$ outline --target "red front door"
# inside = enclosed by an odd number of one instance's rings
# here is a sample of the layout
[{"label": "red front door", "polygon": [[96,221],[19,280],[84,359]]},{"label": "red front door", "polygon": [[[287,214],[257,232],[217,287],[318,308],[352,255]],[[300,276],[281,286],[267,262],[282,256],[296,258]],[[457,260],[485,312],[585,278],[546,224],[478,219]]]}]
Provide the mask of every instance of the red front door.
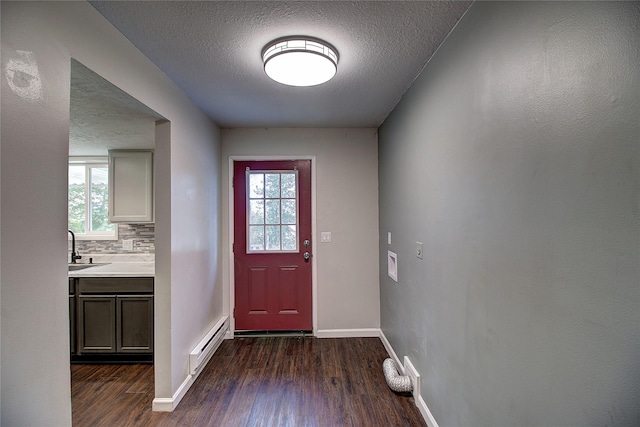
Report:
[{"label": "red front door", "polygon": [[312,330],[312,263],[310,257],[312,253],[311,218],[311,160],[296,160],[292,161],[240,161],[234,163],[234,247],[235,281],[235,329],[239,331],[257,331]]}]

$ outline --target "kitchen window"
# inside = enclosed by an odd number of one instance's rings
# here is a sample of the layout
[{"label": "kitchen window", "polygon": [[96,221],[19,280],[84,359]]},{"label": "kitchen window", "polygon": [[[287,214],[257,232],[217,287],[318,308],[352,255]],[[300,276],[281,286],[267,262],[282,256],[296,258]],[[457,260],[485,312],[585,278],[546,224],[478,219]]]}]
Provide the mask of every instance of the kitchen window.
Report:
[{"label": "kitchen window", "polygon": [[77,240],[117,240],[117,226],[109,222],[108,207],[108,197],[109,193],[108,180],[108,157],[71,157],[69,161],[68,200],[68,228],[75,233]]}]

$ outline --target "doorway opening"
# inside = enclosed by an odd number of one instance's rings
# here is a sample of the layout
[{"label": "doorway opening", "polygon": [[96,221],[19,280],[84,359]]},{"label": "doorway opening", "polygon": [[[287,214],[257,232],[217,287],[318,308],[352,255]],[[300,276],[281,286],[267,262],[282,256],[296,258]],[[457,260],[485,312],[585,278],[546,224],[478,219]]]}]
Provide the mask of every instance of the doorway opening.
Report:
[{"label": "doorway opening", "polygon": [[[81,263],[100,263],[99,256],[123,258],[135,256],[143,258],[140,263],[150,263],[151,296],[128,295],[100,300],[94,288],[103,286],[95,281],[85,283],[84,291],[94,294],[83,297],[82,302],[86,309],[81,310],[81,304],[72,305],[70,297],[70,315],[71,353],[82,347],[83,359],[75,356],[76,361],[90,363],[92,359],[100,360],[111,352],[124,354],[109,359],[114,362],[144,362],[156,364],[160,358],[164,364],[167,339],[162,335],[154,334],[145,342],[149,345],[143,349],[140,343],[142,331],[149,337],[148,324],[153,329],[167,313],[161,308],[167,305],[170,285],[169,278],[164,272],[152,269],[155,261],[169,260],[170,251],[163,246],[169,241],[166,237],[168,228],[155,219],[115,225],[120,234],[110,240],[95,238],[84,241],[76,249],[82,257]],[[169,168],[162,167],[169,163],[170,124],[165,118],[79,62],[72,58],[70,85],[69,157],[81,156],[87,158],[107,158],[110,150],[125,150],[150,152],[153,166],[148,176],[152,183],[146,194],[151,197],[156,210],[166,210],[166,197],[155,188],[170,188],[164,184],[169,178]],[[115,345],[98,348],[92,344],[104,338],[104,330],[111,334],[106,341],[113,339]],[[76,338],[80,316],[90,332],[84,333],[82,342]],[[100,327],[105,320],[114,320],[114,330]],[[91,268],[78,269],[90,275]],[[92,257],[92,250],[99,254],[98,258]],[[133,365],[120,365],[123,370]]]}]

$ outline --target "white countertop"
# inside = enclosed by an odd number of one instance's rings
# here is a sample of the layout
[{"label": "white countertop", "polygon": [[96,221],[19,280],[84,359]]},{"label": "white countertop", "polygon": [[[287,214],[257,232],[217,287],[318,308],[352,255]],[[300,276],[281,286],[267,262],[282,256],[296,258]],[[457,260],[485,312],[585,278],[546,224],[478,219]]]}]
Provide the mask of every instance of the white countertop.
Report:
[{"label": "white countertop", "polygon": [[[83,254],[83,261],[92,258],[95,264],[102,264],[73,271],[69,271],[68,276],[71,277],[155,277],[155,258],[154,254],[109,255],[105,254]],[[82,265],[88,265],[85,263],[78,263]]]},{"label": "white countertop", "polygon": [[155,264],[147,262],[115,262],[103,265],[98,265],[74,271],[69,271],[69,277],[154,277],[155,273]]}]

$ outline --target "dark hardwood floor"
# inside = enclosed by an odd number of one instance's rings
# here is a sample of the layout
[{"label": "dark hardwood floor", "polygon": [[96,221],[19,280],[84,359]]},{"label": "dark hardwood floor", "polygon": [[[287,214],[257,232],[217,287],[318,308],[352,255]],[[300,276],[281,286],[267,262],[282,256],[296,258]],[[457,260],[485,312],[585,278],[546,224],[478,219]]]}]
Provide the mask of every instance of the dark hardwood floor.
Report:
[{"label": "dark hardwood floor", "polygon": [[270,337],[266,338],[238,338],[224,341],[173,413],[151,412],[151,405],[154,395],[153,365],[71,365],[73,426],[340,426],[426,426],[410,394],[396,394],[387,387],[382,371],[382,362],[388,356],[379,338],[318,339],[310,337]]}]

